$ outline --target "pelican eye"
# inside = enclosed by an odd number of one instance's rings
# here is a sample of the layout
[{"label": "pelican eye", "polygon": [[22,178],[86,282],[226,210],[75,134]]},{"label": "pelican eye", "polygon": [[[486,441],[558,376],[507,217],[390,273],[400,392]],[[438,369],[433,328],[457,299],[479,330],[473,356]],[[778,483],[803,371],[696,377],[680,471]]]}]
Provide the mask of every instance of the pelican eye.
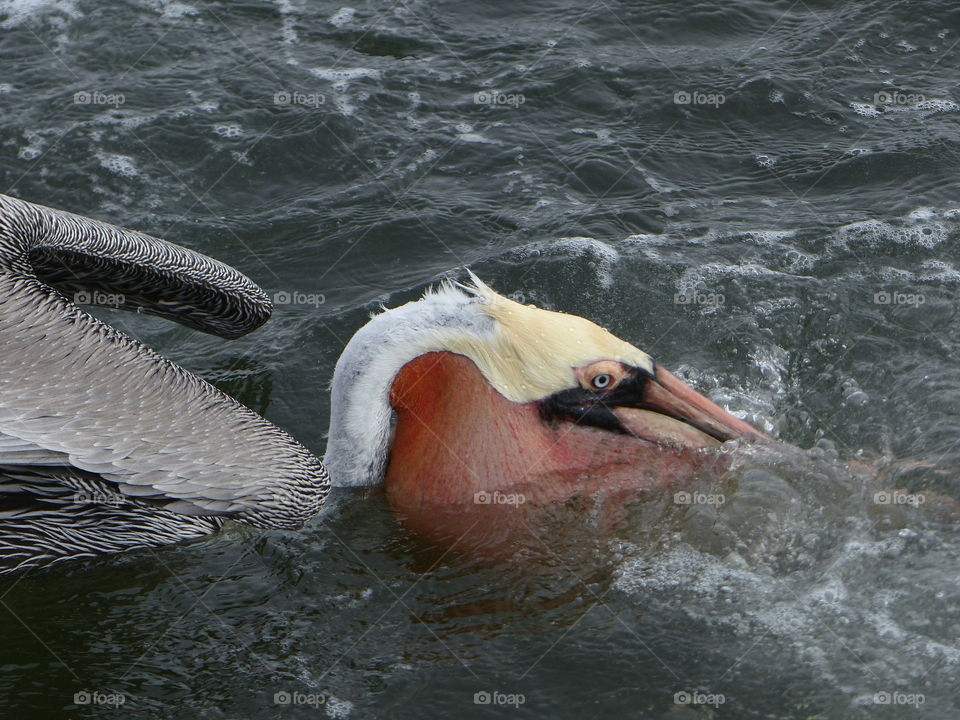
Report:
[{"label": "pelican eye", "polygon": [[616,387],[629,374],[627,369],[621,362],[609,360],[599,360],[574,369],[575,376],[581,388],[590,391],[609,391]]},{"label": "pelican eye", "polygon": [[613,379],[611,375],[606,373],[602,373],[594,376],[590,384],[596,389],[600,390],[605,389],[613,383]]}]

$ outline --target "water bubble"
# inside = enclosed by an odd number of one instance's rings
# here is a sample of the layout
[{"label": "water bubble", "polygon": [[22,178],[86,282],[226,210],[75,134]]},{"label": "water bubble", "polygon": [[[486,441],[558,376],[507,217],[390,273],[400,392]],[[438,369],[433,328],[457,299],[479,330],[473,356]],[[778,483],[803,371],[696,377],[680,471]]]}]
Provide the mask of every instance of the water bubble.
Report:
[{"label": "water bubble", "polygon": [[869,400],[869,396],[862,391],[855,391],[846,397],[845,402],[850,405],[859,407],[865,405]]}]

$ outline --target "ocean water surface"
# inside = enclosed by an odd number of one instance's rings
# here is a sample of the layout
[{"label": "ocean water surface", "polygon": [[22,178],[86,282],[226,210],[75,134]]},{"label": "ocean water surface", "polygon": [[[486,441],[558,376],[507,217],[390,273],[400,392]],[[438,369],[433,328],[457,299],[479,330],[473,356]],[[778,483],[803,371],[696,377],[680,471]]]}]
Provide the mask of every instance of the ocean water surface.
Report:
[{"label": "ocean water surface", "polygon": [[[956,519],[930,509],[937,497],[960,497],[960,269],[960,12],[949,2],[622,2],[360,2],[0,0],[0,192],[142,230],[204,252],[239,268],[275,296],[275,317],[251,336],[230,343],[141,315],[95,309],[95,313],[243,401],[323,455],[328,421],[328,384],[341,349],[379,304],[398,305],[468,268],[514,299],[587,316],[637,345],[728,409],[799,450],[743,453],[710,492],[725,502],[678,508],[667,499],[637,509],[631,533],[594,534],[586,510],[580,532],[535,535],[524,561],[490,564],[428,546],[398,525],[381,496],[338,490],[324,513],[299,533],[232,527],[204,542],[62,565],[0,581],[0,714],[4,717],[252,718],[595,717],[665,718],[952,718],[960,712],[960,543]],[[875,469],[906,504],[866,492],[850,461]]]}]

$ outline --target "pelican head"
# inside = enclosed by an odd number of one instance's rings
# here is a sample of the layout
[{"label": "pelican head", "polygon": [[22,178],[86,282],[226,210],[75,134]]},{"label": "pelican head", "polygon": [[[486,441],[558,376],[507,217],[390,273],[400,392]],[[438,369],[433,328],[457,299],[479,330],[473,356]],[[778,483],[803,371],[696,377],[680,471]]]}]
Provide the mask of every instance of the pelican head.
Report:
[{"label": "pelican head", "polygon": [[419,300],[375,315],[351,340],[337,363],[333,379],[330,435],[325,461],[334,484],[349,486],[385,484],[392,502],[407,509],[473,503],[478,493],[524,489],[538,499],[558,499],[608,483],[646,485],[673,482],[696,465],[692,459],[727,440],[761,435],[659,366],[646,353],[585,318],[519,303],[498,294],[473,275],[468,285],[445,283]]}]

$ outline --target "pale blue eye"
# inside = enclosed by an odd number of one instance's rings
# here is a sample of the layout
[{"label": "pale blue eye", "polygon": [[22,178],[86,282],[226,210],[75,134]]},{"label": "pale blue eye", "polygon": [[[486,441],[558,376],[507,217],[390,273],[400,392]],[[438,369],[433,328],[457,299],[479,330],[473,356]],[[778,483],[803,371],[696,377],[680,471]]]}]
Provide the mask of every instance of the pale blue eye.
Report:
[{"label": "pale blue eye", "polygon": [[593,378],[592,383],[593,387],[597,389],[605,389],[610,385],[612,381],[612,377],[608,374],[598,374]]}]

